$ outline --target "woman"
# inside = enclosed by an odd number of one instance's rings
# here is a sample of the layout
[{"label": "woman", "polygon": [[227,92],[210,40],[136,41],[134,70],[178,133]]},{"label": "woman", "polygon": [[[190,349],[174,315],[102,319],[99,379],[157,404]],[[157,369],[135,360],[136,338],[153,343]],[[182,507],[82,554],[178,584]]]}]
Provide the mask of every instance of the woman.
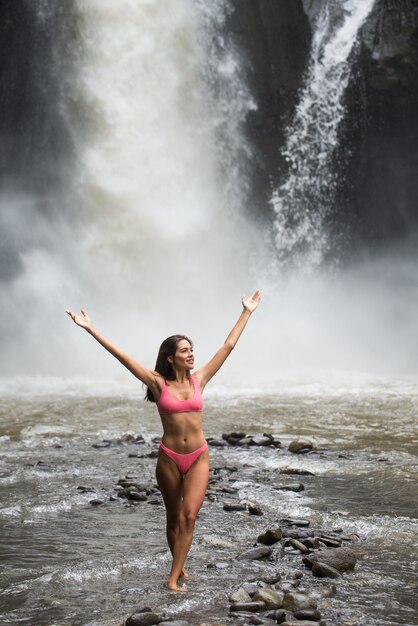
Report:
[{"label": "woman", "polygon": [[258,289],[250,298],[242,297],[243,311],[224,343],[209,362],[191,375],[194,364],[193,344],[186,336],[177,335],[167,338],[161,345],[154,370],[147,369],[117,347],[95,329],[85,311],[81,310],[82,316],[66,311],[76,324],[85,329],[130,371],[147,386],[146,398],[156,404],[160,414],[164,431],[159,451],[156,472],[157,481],[165,503],[167,524],[166,529],[167,539],[172,555],[172,566],[166,585],[171,591],[187,591],[187,586],[177,586],[180,578],[189,578],[184,566],[192,542],[195,520],[204,500],[209,476],[209,457],[207,444],[202,431],[202,393],[207,383],[220,368],[235,346],[251,315],[261,301]]}]

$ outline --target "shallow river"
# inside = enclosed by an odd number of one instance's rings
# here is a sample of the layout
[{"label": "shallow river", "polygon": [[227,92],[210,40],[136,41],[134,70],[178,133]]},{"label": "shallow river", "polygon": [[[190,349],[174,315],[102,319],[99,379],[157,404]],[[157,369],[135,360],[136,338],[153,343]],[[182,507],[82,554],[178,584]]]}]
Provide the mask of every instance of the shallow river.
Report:
[{"label": "shallow river", "polygon": [[[102,385],[41,379],[35,386],[34,381],[10,381],[1,385],[0,440],[1,624],[62,624],[117,625],[138,606],[145,604],[173,615],[185,615],[194,624],[229,624],[227,596],[248,574],[246,566],[233,558],[251,545],[260,532],[283,517],[305,517],[318,526],[341,527],[345,534],[357,532],[362,555],[353,573],[345,574],[337,585],[337,595],[319,603],[325,617],[331,617],[333,623],[410,626],[417,624],[414,582],[416,563],[416,509],[418,385],[406,382],[350,381],[303,385],[287,381],[275,393],[256,390],[233,391],[219,388],[208,391],[205,408],[205,435],[214,436],[237,429],[253,434],[272,433],[282,441],[282,448],[211,448],[211,466],[238,468],[229,476],[230,486],[239,488],[239,497],[260,505],[265,515],[259,517],[243,512],[226,513],[221,507],[227,497],[204,502],[187,566],[195,575],[188,594],[171,594],[162,587],[170,562],[164,535],[164,508],[144,502],[130,507],[121,498],[109,499],[119,478],[132,475],[144,482],[154,482],[154,460],[145,456],[157,446],[151,439],[162,434],[155,407],[142,401],[142,389],[126,385]],[[294,436],[309,437],[317,449],[308,455],[293,455],[286,448]],[[305,489],[300,493],[276,491],[274,485],[289,478],[303,482]],[[285,467],[309,470],[313,476],[287,476],[279,474]],[[128,432],[144,434],[145,444],[130,443]],[[105,439],[112,443],[106,448],[91,447]],[[96,507],[88,504],[95,497],[106,503]],[[222,563],[222,570],[206,566]],[[83,492],[78,486],[93,488]],[[312,586],[325,584],[315,580]]]}]

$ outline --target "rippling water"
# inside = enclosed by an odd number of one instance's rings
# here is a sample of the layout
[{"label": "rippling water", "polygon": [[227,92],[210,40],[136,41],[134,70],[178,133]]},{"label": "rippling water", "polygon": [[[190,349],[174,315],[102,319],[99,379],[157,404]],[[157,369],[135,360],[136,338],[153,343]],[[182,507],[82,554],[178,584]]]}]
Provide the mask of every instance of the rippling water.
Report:
[{"label": "rippling water", "polygon": [[[141,603],[165,609],[172,614],[187,614],[194,624],[227,622],[227,593],[246,577],[246,565],[232,559],[266,527],[283,516],[305,516],[315,525],[343,527],[344,532],[358,532],[364,554],[353,574],[344,575],[335,598],[322,601],[321,607],[337,622],[351,621],[356,624],[416,624],[414,587],[416,515],[416,425],[418,386],[407,382],[335,380],[304,385],[286,380],[275,391],[214,389],[208,392],[205,411],[205,435],[214,437],[233,428],[256,434],[270,432],[281,438],[283,449],[211,449],[212,466],[235,466],[238,470],[230,474],[231,485],[239,488],[239,497],[258,503],[264,511],[263,518],[222,511],[222,500],[203,504],[188,565],[198,575],[187,595],[170,594],[162,587],[170,562],[164,536],[164,509],[145,502],[130,508],[121,499],[108,500],[118,479],[126,475],[139,477],[142,482],[154,482],[154,460],[130,456],[150,452],[153,437],[162,433],[155,407],[143,403],[141,387],[43,379],[39,381],[10,381],[2,385],[0,430],[1,558],[1,624],[118,624]],[[306,488],[300,493],[274,491],[274,481],[295,478],[278,474],[287,467],[311,470],[315,476],[299,476]],[[307,436],[315,442],[317,453],[300,456],[289,454],[286,444],[296,436]],[[124,440],[127,432],[143,433],[146,443],[137,446]],[[113,443],[105,449],[91,447],[105,438]],[[224,570],[208,569],[207,563],[225,562]],[[93,508],[89,503],[94,498],[104,499],[105,505]],[[80,492],[79,486],[93,488],[90,492]],[[325,583],[316,579],[312,585],[319,587]]]}]

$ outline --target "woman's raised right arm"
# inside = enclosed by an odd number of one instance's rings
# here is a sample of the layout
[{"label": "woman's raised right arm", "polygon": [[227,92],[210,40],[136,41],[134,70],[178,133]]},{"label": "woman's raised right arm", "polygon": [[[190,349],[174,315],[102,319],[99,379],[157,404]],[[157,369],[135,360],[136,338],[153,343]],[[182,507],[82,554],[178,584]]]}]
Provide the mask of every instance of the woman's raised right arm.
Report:
[{"label": "woman's raised right arm", "polygon": [[111,354],[117,359],[135,376],[151,389],[158,397],[158,392],[161,388],[161,384],[159,381],[160,375],[153,371],[143,366],[114,344],[97,330],[93,326],[90,319],[85,310],[81,309],[81,316],[67,309],[67,313],[77,325],[84,329],[90,334]]}]

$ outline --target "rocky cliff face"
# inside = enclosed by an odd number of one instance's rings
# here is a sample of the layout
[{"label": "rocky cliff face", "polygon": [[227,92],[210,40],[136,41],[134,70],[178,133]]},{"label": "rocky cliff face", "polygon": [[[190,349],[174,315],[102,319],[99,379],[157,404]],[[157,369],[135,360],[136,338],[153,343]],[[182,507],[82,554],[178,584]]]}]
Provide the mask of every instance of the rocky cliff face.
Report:
[{"label": "rocky cliff face", "polygon": [[252,190],[249,200],[250,211],[257,209],[264,218],[271,219],[271,209],[270,204],[271,190],[283,165],[280,155],[280,148],[283,144],[285,130],[292,117],[297,100],[297,95],[308,60],[311,37],[311,27],[300,0],[282,0],[278,2],[267,0],[232,0],[233,10],[229,17],[226,28],[235,41],[241,52],[247,81],[257,104],[257,110],[250,113],[247,120],[246,131],[253,150],[251,166]]},{"label": "rocky cliff face", "polygon": [[377,0],[373,11],[361,34],[361,50],[355,62],[353,77],[347,97],[346,131],[350,132],[350,119],[354,122],[352,138],[352,157],[349,164],[349,176],[342,192],[355,220],[355,236],[362,240],[378,244],[399,239],[414,239],[418,229],[418,104],[418,3],[414,0]]},{"label": "rocky cliff face", "polygon": [[[340,182],[333,220],[333,227],[346,231],[351,246],[354,239],[360,243],[381,245],[393,240],[405,239],[418,231],[418,211],[415,204],[418,193],[418,38],[418,3],[414,0],[376,0],[374,8],[360,34],[360,45],[353,57],[353,73],[346,96],[347,113],[341,133],[341,144],[336,162],[341,170],[338,177]],[[269,213],[268,201],[270,192],[283,174],[280,152],[286,126],[290,120],[304,76],[315,20],[321,5],[321,0],[233,0],[234,9],[229,25],[243,51],[248,79],[259,108],[248,118],[247,133],[254,147],[255,157],[253,164],[254,181],[252,202],[261,207],[264,215]]]}]

